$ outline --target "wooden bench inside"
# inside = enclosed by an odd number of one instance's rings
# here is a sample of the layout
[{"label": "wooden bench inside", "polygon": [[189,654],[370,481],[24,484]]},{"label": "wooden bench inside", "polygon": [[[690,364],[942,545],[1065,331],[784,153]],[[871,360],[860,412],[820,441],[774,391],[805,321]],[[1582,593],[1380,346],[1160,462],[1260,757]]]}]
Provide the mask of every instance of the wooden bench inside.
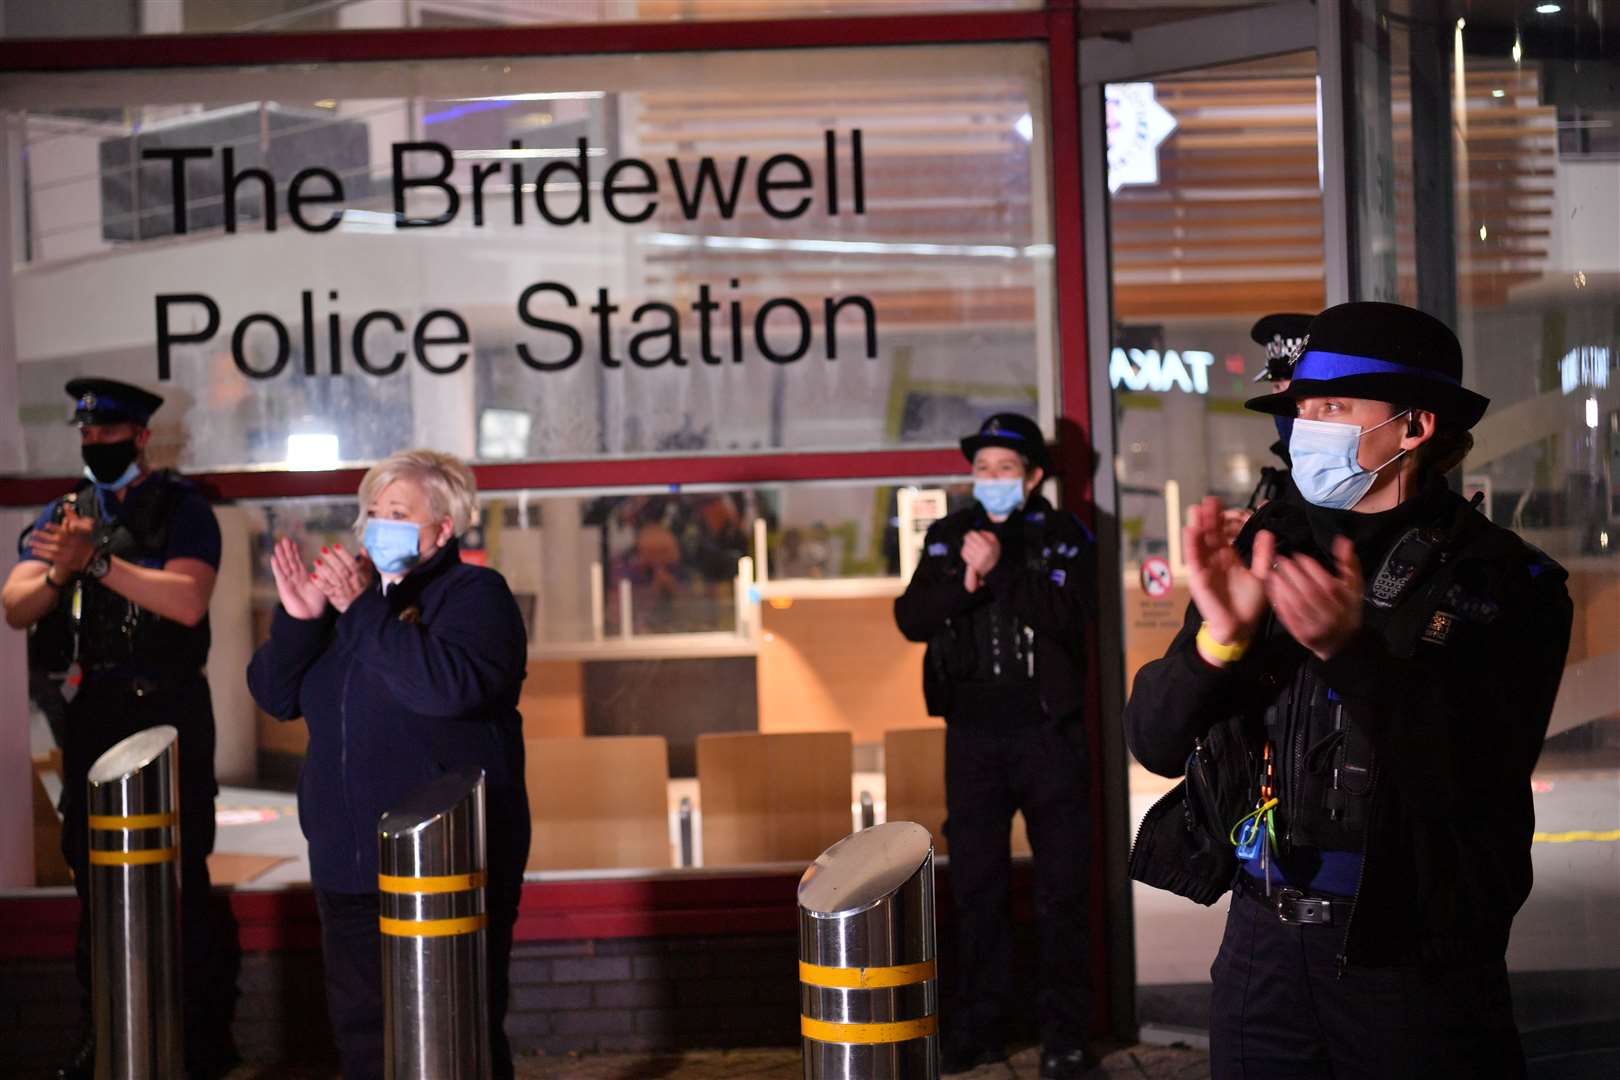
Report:
[{"label": "wooden bench inside", "polygon": [[852,739],[847,732],[707,734],[697,738],[697,771],[701,793],[703,862],[708,867],[766,862],[809,861],[852,831]]}]

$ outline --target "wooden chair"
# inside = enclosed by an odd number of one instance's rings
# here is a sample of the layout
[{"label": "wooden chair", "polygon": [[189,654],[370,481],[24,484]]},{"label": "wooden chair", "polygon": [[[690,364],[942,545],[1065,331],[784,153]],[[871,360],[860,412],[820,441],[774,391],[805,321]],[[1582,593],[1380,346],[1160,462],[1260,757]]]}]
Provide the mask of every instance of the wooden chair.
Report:
[{"label": "wooden chair", "polygon": [[[884,755],[887,821],[914,821],[928,829],[933,836],[936,854],[948,854],[948,844],[944,831],[946,815],[945,792],[945,727],[937,726],[925,728],[891,729],[885,732]],[[1013,855],[1028,855],[1031,851],[1022,812],[1013,816],[1011,838]]]},{"label": "wooden chair", "polygon": [[848,732],[707,734],[697,737],[696,752],[702,816],[702,858],[706,867],[766,862],[809,862],[852,831],[852,739]]},{"label": "wooden chair", "polygon": [[669,868],[672,864],[668,817],[668,750],[663,736],[538,738],[525,739],[527,787],[533,828],[528,871],[622,868]]}]

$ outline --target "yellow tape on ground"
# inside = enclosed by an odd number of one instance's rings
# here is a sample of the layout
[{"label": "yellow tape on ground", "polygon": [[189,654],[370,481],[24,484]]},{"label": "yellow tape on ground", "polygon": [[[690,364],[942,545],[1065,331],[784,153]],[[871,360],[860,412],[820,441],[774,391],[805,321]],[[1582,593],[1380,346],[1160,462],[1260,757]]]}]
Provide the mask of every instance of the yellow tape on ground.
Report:
[{"label": "yellow tape on ground", "polygon": [[174,861],[177,857],[177,848],[166,848],[129,851],[108,851],[90,850],[88,862],[92,865],[143,865]]},{"label": "yellow tape on ground", "polygon": [[804,1037],[822,1042],[852,1044],[884,1044],[901,1042],[937,1034],[938,1030],[938,1016],[930,1016],[914,1020],[879,1023],[832,1023],[801,1016],[801,1033]]},{"label": "yellow tape on ground", "polygon": [[162,813],[125,816],[89,815],[88,820],[89,828],[100,830],[124,830],[166,827],[175,825],[178,820],[177,813]]},{"label": "yellow tape on ground", "polygon": [[481,871],[470,874],[433,877],[417,877],[395,876],[379,874],[379,891],[394,894],[439,894],[471,890],[482,886],[486,883],[487,873]]},{"label": "yellow tape on ground", "polygon": [[487,925],[487,914],[466,917],[426,920],[409,920],[380,917],[380,930],[383,935],[401,937],[438,937],[462,935],[484,929]]},{"label": "yellow tape on ground", "polygon": [[843,989],[872,989],[897,987],[917,984],[937,978],[937,962],[931,960],[916,964],[859,968],[825,966],[799,962],[799,978],[802,983],[821,987]]},{"label": "yellow tape on ground", "polygon": [[1604,831],[1579,830],[1557,833],[1536,832],[1532,835],[1533,842],[1542,843],[1565,843],[1586,841],[1597,842],[1609,842],[1620,841],[1620,829]]}]

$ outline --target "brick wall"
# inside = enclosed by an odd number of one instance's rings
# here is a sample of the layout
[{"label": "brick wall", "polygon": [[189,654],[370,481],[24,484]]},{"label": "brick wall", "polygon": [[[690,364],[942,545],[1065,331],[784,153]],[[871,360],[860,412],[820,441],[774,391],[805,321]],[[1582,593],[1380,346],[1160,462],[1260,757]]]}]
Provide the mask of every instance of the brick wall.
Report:
[{"label": "brick wall", "polygon": [[795,935],[521,943],[515,947],[512,968],[513,1000],[507,1028],[515,1047],[551,1054],[611,1050],[637,1051],[705,1047],[789,1046],[798,1040],[797,940]]}]

